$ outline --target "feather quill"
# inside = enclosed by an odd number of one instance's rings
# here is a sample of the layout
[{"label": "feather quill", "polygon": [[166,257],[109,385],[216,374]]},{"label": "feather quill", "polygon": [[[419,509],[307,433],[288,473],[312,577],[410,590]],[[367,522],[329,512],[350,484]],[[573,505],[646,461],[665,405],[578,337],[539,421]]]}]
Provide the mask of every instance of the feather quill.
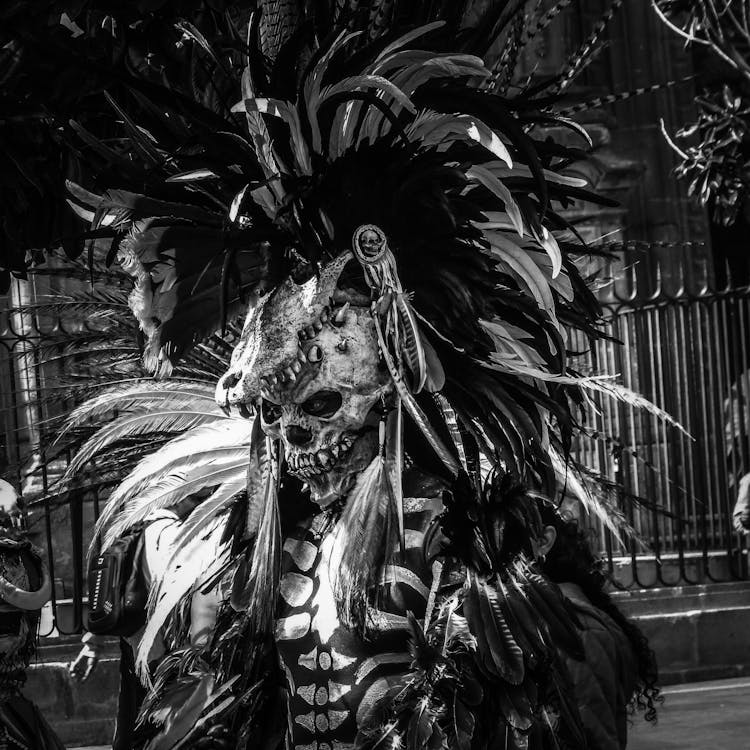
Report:
[{"label": "feather quill", "polygon": [[397,512],[392,503],[393,494],[387,485],[389,481],[383,456],[377,455],[358,477],[334,530],[329,572],[340,618],[346,626],[362,631],[366,628],[366,613],[372,591],[380,579],[382,566],[386,561],[394,548],[397,526],[394,522]]}]

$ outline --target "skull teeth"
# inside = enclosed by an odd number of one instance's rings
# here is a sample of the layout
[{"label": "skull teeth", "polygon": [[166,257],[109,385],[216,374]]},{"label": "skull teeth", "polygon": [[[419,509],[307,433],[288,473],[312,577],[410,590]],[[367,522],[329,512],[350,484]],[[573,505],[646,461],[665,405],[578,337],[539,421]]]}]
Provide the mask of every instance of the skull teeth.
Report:
[{"label": "skull teeth", "polygon": [[307,358],[310,362],[315,363],[321,361],[322,357],[322,351],[320,347],[314,344],[307,353]]},{"label": "skull teeth", "polygon": [[328,448],[320,450],[314,453],[290,453],[287,458],[289,470],[303,479],[321,475],[331,470],[349,451],[355,439],[344,435],[338,443]]},{"label": "skull teeth", "polygon": [[332,319],[333,326],[339,327],[343,326],[346,322],[347,318],[347,311],[349,307],[349,303],[347,302],[338,310],[337,310]]}]

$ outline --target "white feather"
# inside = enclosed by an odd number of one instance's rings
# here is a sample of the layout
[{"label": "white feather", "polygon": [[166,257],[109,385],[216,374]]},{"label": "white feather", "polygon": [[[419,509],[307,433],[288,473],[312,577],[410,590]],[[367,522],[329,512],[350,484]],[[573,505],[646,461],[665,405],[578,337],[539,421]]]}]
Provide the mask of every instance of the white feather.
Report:
[{"label": "white feather", "polygon": [[129,528],[144,520],[156,510],[172,506],[204,489],[215,486],[219,487],[218,491],[232,496],[243,485],[247,459],[244,450],[239,455],[230,458],[225,462],[212,462],[208,465],[199,464],[190,468],[187,474],[181,472],[167,476],[141,496],[134,500],[114,518],[107,530],[103,543],[105,549]]},{"label": "white feather", "polygon": [[220,540],[223,533],[224,519],[215,519],[207,526],[205,534],[195,537],[192,543],[184,547],[181,552],[170,560],[163,575],[152,583],[150,595],[149,617],[138,647],[136,662],[137,671],[143,676],[148,675],[148,657],[155,640],[175,608],[185,596],[198,589],[202,583],[211,579],[227,561],[228,545],[220,545]]},{"label": "white feather", "polygon": [[228,452],[233,454],[244,446],[250,446],[252,425],[243,419],[225,419],[220,422],[205,425],[195,428],[172,440],[141,461],[116,489],[111,496],[110,501],[117,505],[126,502],[148,485],[152,484],[168,474],[185,468],[190,464],[200,462],[205,463],[218,458]]},{"label": "white feather", "polygon": [[[166,381],[155,381],[149,379],[110,387],[76,407],[65,420],[65,424],[57,438],[56,443],[69,431],[87,421],[114,411],[148,410],[155,406],[166,405],[174,401],[194,400],[198,402],[204,402],[212,408],[215,403],[213,386],[199,381],[182,380]],[[217,417],[222,413],[216,408]]]}]

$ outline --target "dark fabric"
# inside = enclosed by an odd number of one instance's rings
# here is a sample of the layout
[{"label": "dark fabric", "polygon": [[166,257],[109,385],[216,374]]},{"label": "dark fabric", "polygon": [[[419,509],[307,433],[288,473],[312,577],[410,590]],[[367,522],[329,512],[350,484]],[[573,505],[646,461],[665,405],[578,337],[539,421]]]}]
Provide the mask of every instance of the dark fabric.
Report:
[{"label": "dark fabric", "polygon": [[103,552],[93,559],[89,571],[89,607],[87,627],[90,632],[99,635],[110,635],[131,636],[145,624],[148,589],[142,574],[144,524],[139,524],[124,534]]},{"label": "dark fabric", "polygon": [[0,724],[7,732],[9,737],[18,741],[35,750],[65,750],[64,746],[33,703],[22,696],[18,696],[0,704]]},{"label": "dark fabric", "polygon": [[113,740],[112,750],[132,750],[135,725],[140,707],[146,695],[146,689],[142,686],[136,674],[134,654],[130,644],[122,637],[120,643],[121,654],[120,665],[120,685],[115,734]]},{"label": "dark fabric", "polygon": [[566,657],[565,663],[572,680],[576,699],[590,750],[625,750],[627,742],[628,704],[636,686],[635,655],[625,634],[613,620],[590,603],[576,585],[562,584],[561,589],[573,606],[581,625],[581,636],[584,646],[585,658],[581,661]]}]

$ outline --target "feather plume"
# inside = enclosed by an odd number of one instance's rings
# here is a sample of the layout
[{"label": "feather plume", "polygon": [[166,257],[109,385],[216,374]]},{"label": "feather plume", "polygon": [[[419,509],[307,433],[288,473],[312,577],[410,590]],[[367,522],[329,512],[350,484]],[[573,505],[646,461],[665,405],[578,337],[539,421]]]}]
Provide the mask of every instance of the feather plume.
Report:
[{"label": "feather plume", "polygon": [[233,457],[228,458],[223,462],[215,461],[208,464],[191,467],[187,473],[179,472],[165,476],[154,485],[128,504],[111,522],[106,531],[102,545],[105,549],[109,546],[129,528],[145,520],[157,510],[170,507],[194,495],[202,490],[218,486],[212,497],[218,500],[229,500],[242,490],[244,485],[246,465],[246,450],[241,450]]},{"label": "feather plume", "polygon": [[[131,500],[141,491],[168,475],[187,471],[193,465],[206,466],[227,456],[234,460],[250,443],[251,429],[245,420],[235,419],[222,419],[209,424],[194,428],[171,440],[158,450],[142,460],[120,484],[110,498],[110,502],[115,508]],[[102,518],[108,513],[109,505],[103,512]]]},{"label": "feather plume", "polygon": [[204,529],[204,533],[196,537],[188,544],[184,546],[177,557],[172,559],[162,575],[153,580],[149,597],[149,615],[145,629],[138,645],[136,657],[136,669],[143,678],[147,678],[149,674],[148,665],[150,652],[158,635],[175,609],[186,596],[200,587],[202,581],[211,579],[224,563],[228,549],[220,544],[223,530],[221,519],[215,519]]},{"label": "feather plume", "polygon": [[131,411],[135,408],[142,411],[161,406],[174,405],[183,405],[187,403],[205,404],[209,411],[215,411],[218,418],[220,412],[215,409],[214,389],[208,384],[200,381],[176,380],[165,382],[144,381],[122,385],[116,385],[87,400],[72,411],[65,421],[64,427],[60,433],[58,440],[62,439],[68,431],[89,420],[94,420],[115,412]]},{"label": "feather plume", "polygon": [[363,632],[367,626],[366,610],[371,593],[379,581],[381,568],[394,548],[397,540],[397,510],[393,505],[393,493],[388,487],[389,480],[384,458],[378,454],[358,476],[354,487],[350,493],[341,516],[334,529],[329,572],[340,618],[346,626]]},{"label": "feather plume", "polygon": [[282,541],[277,493],[279,480],[278,445],[274,445],[271,440],[266,438],[266,454],[269,458],[263,490],[263,504],[258,528],[251,554],[247,590],[249,594],[245,609],[249,612],[253,633],[266,635],[272,631],[276,608],[280,573]]},{"label": "feather plume", "polygon": [[562,91],[569,86],[591,61],[600,49],[600,38],[622,5],[623,0],[612,0],[602,17],[597,23],[589,36],[571,56],[564,67],[558,81],[551,89],[555,93]]},{"label": "feather plume", "polygon": [[88,461],[114,443],[120,440],[148,433],[169,431],[174,432],[182,432],[201,425],[213,422],[223,417],[222,412],[216,413],[218,407],[212,409],[207,405],[192,405],[181,408],[164,408],[143,414],[127,415],[117,418],[99,430],[84,444],[71,462],[61,480],[63,484],[68,482]]},{"label": "feather plume", "polygon": [[400,398],[411,418],[431,445],[442,462],[449,471],[455,475],[459,472],[459,463],[453,455],[447,448],[432,426],[403,380],[388,350],[379,322],[375,320],[375,325],[380,347],[380,351],[388,369],[393,383]]}]

